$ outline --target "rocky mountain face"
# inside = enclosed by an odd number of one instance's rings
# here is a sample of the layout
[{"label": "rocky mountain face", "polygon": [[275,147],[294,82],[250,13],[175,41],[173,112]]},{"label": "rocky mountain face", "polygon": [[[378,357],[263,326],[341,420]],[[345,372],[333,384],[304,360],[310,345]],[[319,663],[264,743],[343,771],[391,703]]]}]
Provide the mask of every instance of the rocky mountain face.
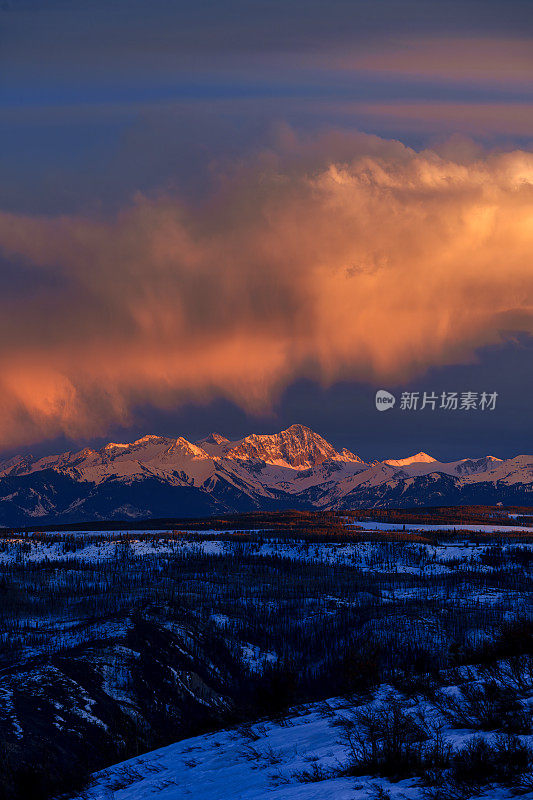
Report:
[{"label": "rocky mountain face", "polygon": [[253,434],[247,437],[226,452],[226,457],[250,460],[262,461],[267,464],[296,469],[313,469],[328,460],[363,464],[362,460],[345,449],[340,453],[320,435],[301,425],[292,425],[289,429],[273,435],[259,435]]},{"label": "rocky mountain face", "polygon": [[524,455],[503,461],[493,456],[442,463],[424,452],[402,459],[367,462],[344,448],[340,452],[318,434],[303,425],[294,425],[273,435],[253,434],[234,442],[215,432],[194,444],[184,439],[147,435],[131,443],[110,443],[99,450],[88,449],[37,459],[25,454],[0,463],[0,525],[11,526],[66,522],[194,516],[263,509],[384,507],[484,503],[530,504],[533,499],[533,456]]}]

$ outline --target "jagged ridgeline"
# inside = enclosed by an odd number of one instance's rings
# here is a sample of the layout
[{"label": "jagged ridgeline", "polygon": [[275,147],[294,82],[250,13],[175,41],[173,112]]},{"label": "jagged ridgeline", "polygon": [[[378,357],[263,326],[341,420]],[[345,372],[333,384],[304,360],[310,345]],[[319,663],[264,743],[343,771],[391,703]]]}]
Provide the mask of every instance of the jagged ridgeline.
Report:
[{"label": "jagged ridgeline", "polygon": [[99,450],[87,449],[36,459],[29,455],[14,457],[0,463],[0,525],[9,526],[100,520],[127,520],[208,515],[259,510],[306,509],[339,509],[486,504],[526,505],[533,489],[533,456],[521,455],[503,461],[491,455],[443,463],[424,453],[396,460],[366,461],[346,449],[339,450],[307,427],[296,424],[272,436],[252,434],[234,442],[215,432],[193,444],[185,439],[147,435],[131,443],[110,443]]}]

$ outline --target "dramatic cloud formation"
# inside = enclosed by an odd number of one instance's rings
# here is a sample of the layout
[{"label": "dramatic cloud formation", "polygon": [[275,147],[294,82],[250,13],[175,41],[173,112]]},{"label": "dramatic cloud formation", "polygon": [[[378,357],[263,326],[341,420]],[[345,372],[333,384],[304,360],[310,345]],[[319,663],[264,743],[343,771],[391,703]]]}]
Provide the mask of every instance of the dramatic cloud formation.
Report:
[{"label": "dramatic cloud formation", "polygon": [[[173,196],[139,197],[113,220],[84,217],[32,217],[0,214],[0,248],[11,265],[11,281],[0,296],[0,446],[12,446],[62,434],[81,437],[103,433],[111,423],[127,421],[141,403],[167,408],[184,401],[206,402],[214,397],[227,397],[253,411],[264,409],[285,385],[303,375],[328,383],[345,377],[390,384],[433,366],[468,361],[478,346],[499,342],[502,331],[533,331],[533,154],[521,151],[483,155],[464,142],[418,153],[394,141],[335,133],[303,141],[287,129],[280,132],[280,146],[221,175],[217,188],[201,207],[189,208]],[[33,290],[22,298],[16,288],[16,270],[22,271]]]}]

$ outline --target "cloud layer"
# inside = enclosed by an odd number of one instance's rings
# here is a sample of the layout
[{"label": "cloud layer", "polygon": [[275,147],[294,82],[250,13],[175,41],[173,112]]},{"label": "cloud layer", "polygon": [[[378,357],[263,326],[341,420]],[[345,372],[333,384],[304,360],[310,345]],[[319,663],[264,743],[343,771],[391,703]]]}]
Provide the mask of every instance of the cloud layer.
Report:
[{"label": "cloud layer", "polygon": [[[298,377],[309,376],[326,384],[345,378],[392,384],[433,366],[468,361],[477,347],[498,342],[504,330],[533,332],[533,154],[521,151],[484,155],[463,141],[418,153],[395,141],[333,132],[302,141],[289,129],[281,129],[278,147],[225,171],[207,202],[191,209],[173,195],[140,196],[113,219],[73,216],[53,218],[0,214],[0,247],[12,278],[0,297],[0,447],[14,446],[61,434],[81,438],[104,433],[111,424],[130,422],[136,407],[148,403],[164,409],[186,401],[204,402],[225,396],[252,412],[266,409],[280,390]],[[25,295],[14,289],[17,273],[24,276]]]}]

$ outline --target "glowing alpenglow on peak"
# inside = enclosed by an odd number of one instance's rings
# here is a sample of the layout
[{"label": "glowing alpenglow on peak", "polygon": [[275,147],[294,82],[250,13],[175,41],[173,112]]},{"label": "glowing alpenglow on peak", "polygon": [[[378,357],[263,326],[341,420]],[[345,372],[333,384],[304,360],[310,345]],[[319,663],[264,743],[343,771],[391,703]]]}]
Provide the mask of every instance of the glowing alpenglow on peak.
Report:
[{"label": "glowing alpenglow on peak", "polygon": [[390,459],[386,460],[382,462],[391,466],[407,466],[414,463],[427,463],[436,462],[437,460],[428,454],[423,452],[420,452],[415,455],[402,459],[396,459],[398,460]]}]

